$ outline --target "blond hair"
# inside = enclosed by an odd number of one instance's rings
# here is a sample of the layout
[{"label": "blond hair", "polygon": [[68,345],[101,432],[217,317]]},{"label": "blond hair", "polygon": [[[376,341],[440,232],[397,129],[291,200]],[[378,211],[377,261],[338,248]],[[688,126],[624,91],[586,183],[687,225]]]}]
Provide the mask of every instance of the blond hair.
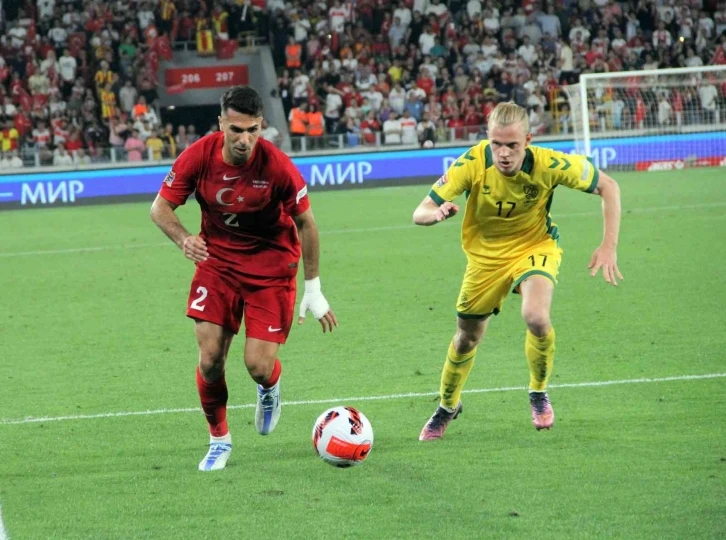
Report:
[{"label": "blond hair", "polygon": [[530,128],[528,115],[526,109],[512,102],[502,102],[495,107],[490,114],[488,120],[488,128],[495,126],[503,127],[522,122],[525,132],[529,134]]}]

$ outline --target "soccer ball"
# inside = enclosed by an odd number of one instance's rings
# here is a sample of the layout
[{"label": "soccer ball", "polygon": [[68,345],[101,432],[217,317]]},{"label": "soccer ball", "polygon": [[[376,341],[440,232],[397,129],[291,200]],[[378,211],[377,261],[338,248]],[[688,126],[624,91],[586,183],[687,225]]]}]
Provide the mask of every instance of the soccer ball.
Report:
[{"label": "soccer ball", "polygon": [[313,445],[317,453],[326,463],[339,467],[349,467],[364,461],[369,454],[373,444],[373,431],[369,420],[359,411],[353,407],[339,406],[327,410],[319,416],[313,427],[312,438]]}]

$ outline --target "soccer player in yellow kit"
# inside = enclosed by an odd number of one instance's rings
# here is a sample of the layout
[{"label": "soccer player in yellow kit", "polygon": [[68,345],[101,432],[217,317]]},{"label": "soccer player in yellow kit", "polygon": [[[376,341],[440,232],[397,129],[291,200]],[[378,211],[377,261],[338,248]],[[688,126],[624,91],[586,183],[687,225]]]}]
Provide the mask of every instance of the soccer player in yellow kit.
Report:
[{"label": "soccer player in yellow kit", "polygon": [[467,257],[467,265],[457,303],[457,329],[449,347],[441,378],[440,405],[421,431],[419,440],[434,440],[442,437],[448,425],[463,410],[460,397],[491,315],[499,313],[509,292],[518,292],[522,298],[521,314],[526,324],[525,353],[530,373],[529,396],[535,429],[549,429],[556,419],[545,387],[552,370],[555,347],[555,333],[550,320],[550,310],[562,252],[558,245],[558,227],[552,222],[549,212],[554,189],[559,185],[598,195],[602,198],[604,237],[601,245],[595,250],[589,265],[593,277],[601,268],[606,282],[617,286],[617,279],[624,279],[618,270],[616,251],[620,225],[620,197],[618,184],[611,178],[596,168],[588,158],[530,145],[531,137],[526,109],[512,103],[501,103],[490,114],[488,125],[489,140],[484,140],[464,153],[433,186],[429,194],[415,210],[413,217],[417,225],[433,225],[454,216],[460,209],[452,201],[464,192],[467,197],[462,224],[462,245]]}]

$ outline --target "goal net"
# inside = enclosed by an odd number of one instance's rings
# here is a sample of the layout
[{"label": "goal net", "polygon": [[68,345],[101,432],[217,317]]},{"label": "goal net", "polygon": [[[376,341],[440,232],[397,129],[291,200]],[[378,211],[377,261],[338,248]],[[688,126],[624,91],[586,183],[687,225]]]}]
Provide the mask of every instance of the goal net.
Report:
[{"label": "goal net", "polygon": [[565,98],[559,105],[557,119],[559,131],[572,134],[575,144],[575,152],[591,156],[598,167],[627,170],[666,170],[700,166],[726,166],[726,66],[700,66],[702,67],[585,74],[581,75],[579,83],[563,87]]}]

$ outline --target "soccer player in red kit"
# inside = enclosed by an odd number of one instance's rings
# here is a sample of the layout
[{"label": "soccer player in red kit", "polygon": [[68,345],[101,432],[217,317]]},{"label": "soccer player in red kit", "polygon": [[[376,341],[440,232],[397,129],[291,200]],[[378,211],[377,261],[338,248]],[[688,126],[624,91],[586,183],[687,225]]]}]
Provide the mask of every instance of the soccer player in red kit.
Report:
[{"label": "soccer player in red kit", "polygon": [[[152,206],[151,218],[196,266],[187,305],[187,316],[194,320],[199,352],[199,363],[196,376],[198,392],[210,431],[209,451],[198,467],[204,471],[223,469],[231,453],[232,443],[226,416],[228,393],[225,378],[225,363],[232,339],[238,332],[244,315],[245,336],[244,361],[251,378],[258,384],[255,426],[260,434],[267,435],[275,428],[280,416],[280,363],[277,357],[279,346],[286,341],[293,321],[298,263],[302,253],[305,276],[305,290],[300,307],[298,324],[302,323],[308,309],[318,319],[324,332],[331,331],[338,323],[321,291],[319,272],[319,235],[310,205],[304,180],[289,158],[269,142],[259,137],[262,124],[263,104],[256,90],[245,86],[236,86],[226,91],[221,99],[220,131],[201,138],[185,150],[175,161]],[[193,192],[200,206],[202,214],[200,235],[190,234],[174,212]]]}]

